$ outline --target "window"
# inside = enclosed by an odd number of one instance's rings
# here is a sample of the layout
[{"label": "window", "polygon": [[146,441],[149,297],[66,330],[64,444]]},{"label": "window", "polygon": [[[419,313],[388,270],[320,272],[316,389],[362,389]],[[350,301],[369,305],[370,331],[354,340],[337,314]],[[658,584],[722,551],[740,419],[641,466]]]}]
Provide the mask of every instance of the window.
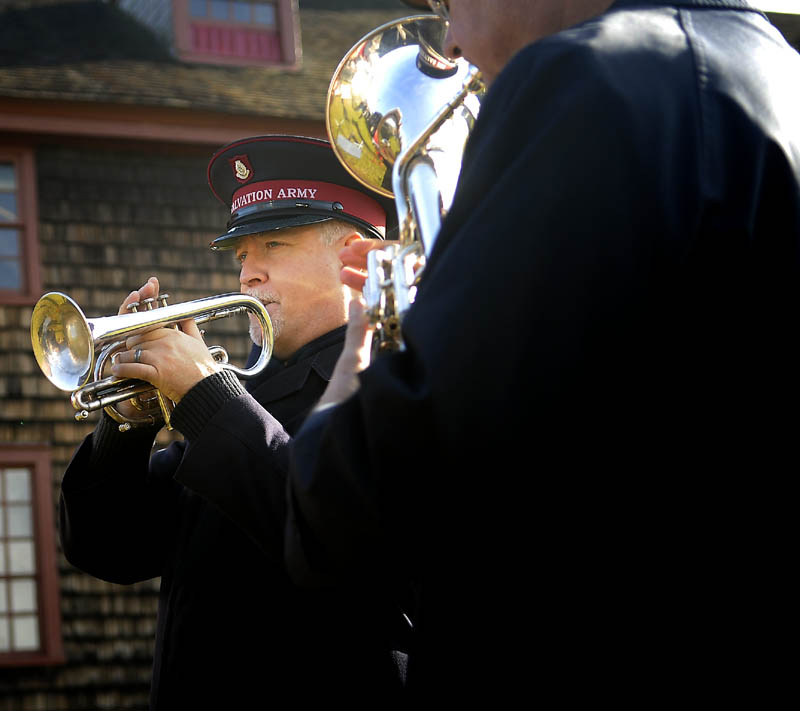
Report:
[{"label": "window", "polygon": [[274,6],[264,3],[255,3],[253,6],[253,23],[265,25],[276,25],[276,11]]},{"label": "window", "polygon": [[46,449],[0,446],[0,665],[41,665],[63,662],[60,621],[56,549],[53,520],[52,488],[48,453]]},{"label": "window", "polygon": [[40,279],[37,237],[37,217],[34,162],[32,150],[5,149],[0,145],[0,303],[34,303],[40,295]]},{"label": "window", "polygon": [[257,24],[271,27],[275,27],[277,19],[275,3],[267,0],[190,0],[190,16],[194,18],[205,18],[249,24]]},{"label": "window", "polygon": [[229,3],[224,0],[210,0],[211,18],[219,20],[225,20],[229,19],[228,15]]},{"label": "window", "polygon": [[298,7],[297,0],[175,0],[175,41],[179,57],[183,60],[218,64],[298,66],[300,59]]}]

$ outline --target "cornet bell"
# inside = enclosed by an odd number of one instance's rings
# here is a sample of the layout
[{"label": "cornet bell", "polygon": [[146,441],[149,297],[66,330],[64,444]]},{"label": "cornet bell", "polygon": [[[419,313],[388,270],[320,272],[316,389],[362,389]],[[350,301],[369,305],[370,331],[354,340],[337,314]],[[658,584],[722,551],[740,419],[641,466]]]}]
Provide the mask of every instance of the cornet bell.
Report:
[{"label": "cornet bell", "polygon": [[47,378],[58,388],[65,391],[71,391],[86,384],[91,377],[94,363],[94,345],[91,326],[79,306],[68,295],[58,292],[51,292],[40,298],[33,311],[31,321],[31,336],[34,355],[40,368]]}]

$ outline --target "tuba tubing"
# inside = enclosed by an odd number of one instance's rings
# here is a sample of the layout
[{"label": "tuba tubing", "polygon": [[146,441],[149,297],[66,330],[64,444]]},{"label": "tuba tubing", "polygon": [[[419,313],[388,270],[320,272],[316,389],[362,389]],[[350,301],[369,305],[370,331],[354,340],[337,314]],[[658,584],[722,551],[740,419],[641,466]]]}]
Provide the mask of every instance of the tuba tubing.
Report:
[{"label": "tuba tubing", "polygon": [[455,192],[465,143],[475,122],[486,87],[477,68],[462,59],[451,60],[441,53],[447,24],[434,15],[418,15],[390,22],[365,35],[342,59],[330,82],[326,104],[326,130],[335,153],[346,170],[365,186],[382,195],[394,198],[399,228],[398,242],[368,254],[368,275],[364,290],[367,316],[376,329],[372,351],[404,349],[400,324],[416,295],[417,287]]},{"label": "tuba tubing", "polygon": [[393,166],[392,179],[393,189],[398,212],[410,210],[418,236],[423,244],[425,256],[429,256],[441,227],[442,217],[446,210],[443,205],[439,185],[440,178],[437,174],[434,164],[426,157],[426,147],[429,140],[454,114],[469,96],[479,94],[485,89],[480,72],[477,68],[471,66],[460,90],[439,112],[416,138],[402,152],[397,158]]}]

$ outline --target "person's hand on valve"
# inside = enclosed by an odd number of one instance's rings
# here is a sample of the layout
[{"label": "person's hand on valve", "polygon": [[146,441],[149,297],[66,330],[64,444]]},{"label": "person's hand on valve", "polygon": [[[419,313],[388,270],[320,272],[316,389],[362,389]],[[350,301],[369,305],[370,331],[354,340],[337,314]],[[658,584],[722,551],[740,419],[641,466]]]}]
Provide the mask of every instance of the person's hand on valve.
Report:
[{"label": "person's hand on valve", "polygon": [[[111,373],[118,378],[133,378],[148,381],[166,397],[176,403],[195,385],[206,377],[221,370],[221,366],[216,362],[206,346],[194,319],[188,319],[179,323],[179,329],[163,327],[129,337],[126,341],[127,351],[120,352],[113,359]],[[159,291],[159,283],[157,277],[151,277],[140,289],[131,292],[120,307],[119,314],[129,313],[128,305],[150,298],[157,299]],[[136,412],[132,404],[126,402],[115,406],[123,415]]]},{"label": "person's hand on valve", "polygon": [[361,293],[367,278],[367,256],[370,251],[377,249],[383,249],[393,242],[376,239],[363,239],[352,242],[339,251],[338,255],[343,265],[340,275],[341,282]]}]

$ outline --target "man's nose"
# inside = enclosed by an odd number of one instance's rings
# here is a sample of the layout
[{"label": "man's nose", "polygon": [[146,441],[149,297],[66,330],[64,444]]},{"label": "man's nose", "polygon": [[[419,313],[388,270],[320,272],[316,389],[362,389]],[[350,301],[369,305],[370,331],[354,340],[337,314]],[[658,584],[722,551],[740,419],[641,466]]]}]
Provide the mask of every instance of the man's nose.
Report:
[{"label": "man's nose", "polygon": [[455,40],[452,29],[452,23],[449,23],[443,44],[444,55],[452,59],[459,59],[462,55],[462,51]]},{"label": "man's nose", "polygon": [[240,282],[243,286],[252,287],[257,286],[264,283],[269,279],[265,269],[260,264],[258,260],[249,256],[243,263],[240,272]]}]

